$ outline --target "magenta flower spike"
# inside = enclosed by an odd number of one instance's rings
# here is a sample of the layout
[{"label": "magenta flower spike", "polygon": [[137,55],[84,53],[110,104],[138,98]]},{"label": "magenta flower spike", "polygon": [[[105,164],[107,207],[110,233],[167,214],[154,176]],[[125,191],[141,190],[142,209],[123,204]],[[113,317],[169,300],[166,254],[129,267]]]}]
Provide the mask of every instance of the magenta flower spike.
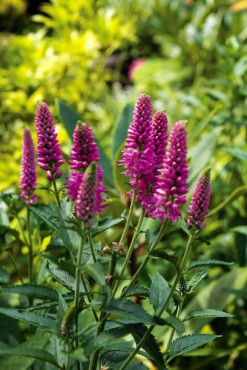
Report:
[{"label": "magenta flower spike", "polygon": [[[66,184],[68,190],[68,194],[74,202],[76,200],[79,187],[83,179],[83,175],[90,163],[94,162],[98,162],[100,159],[99,154],[99,150],[94,138],[91,128],[85,123],[79,121],[74,130],[73,137],[73,145],[69,161],[71,172],[67,179],[68,180]],[[102,168],[99,172],[103,172]]]},{"label": "magenta flower spike", "polygon": [[87,226],[91,226],[90,219],[102,212],[105,206],[103,203],[103,198],[102,194],[105,190],[103,184],[98,185],[98,179],[102,179],[103,174],[99,168],[101,168],[94,163],[91,163],[83,175],[83,179],[78,191],[77,196],[75,210],[76,208],[76,217],[82,220],[87,223]]},{"label": "magenta flower spike", "polygon": [[99,154],[99,150],[92,133],[92,129],[85,123],[79,121],[75,128],[73,135],[73,145],[71,153],[69,162],[71,170],[82,170],[83,173],[91,162],[96,162],[100,161]]},{"label": "magenta flower spike", "polygon": [[25,201],[27,205],[35,203],[37,201],[37,197],[34,193],[36,186],[36,176],[35,157],[34,146],[30,131],[29,129],[25,129],[23,135],[23,145],[22,154],[21,171],[20,182],[21,196]]},{"label": "magenta flower spike", "polygon": [[137,186],[139,180],[143,175],[147,175],[153,172],[155,165],[154,145],[152,131],[152,109],[151,100],[148,95],[142,94],[139,98],[136,104],[133,115],[133,121],[130,126],[128,131],[128,135],[124,149],[122,151],[123,153],[122,160],[118,163],[127,169],[123,173],[130,178],[130,183],[133,187]]},{"label": "magenta flower spike", "polygon": [[47,174],[47,178],[52,181],[56,178],[58,178],[62,175],[62,171],[58,168],[66,161],[64,161],[60,145],[57,138],[57,134],[55,130],[54,122],[49,108],[46,103],[40,103],[36,111],[36,127],[38,146],[38,163],[41,169],[45,170]]},{"label": "magenta flower spike", "polygon": [[143,207],[147,214],[152,214],[153,206],[153,194],[156,190],[159,179],[160,171],[164,163],[167,144],[168,134],[168,120],[167,116],[164,111],[159,111],[154,114],[152,125],[152,130],[154,147],[155,161],[155,165],[153,171],[147,175],[143,175],[139,180],[137,188],[140,195],[137,197],[141,199],[142,208]]},{"label": "magenta flower spike", "polygon": [[210,168],[201,173],[196,183],[195,189],[190,203],[188,213],[189,217],[187,222],[189,226],[194,226],[198,228],[203,228],[207,224],[203,223],[209,211],[210,195],[211,188],[210,183]]},{"label": "magenta flower spike", "polygon": [[168,120],[167,116],[164,111],[160,111],[156,112],[153,118],[153,122],[152,127],[154,142],[154,149],[156,156],[156,164],[157,168],[161,168],[164,162],[165,153],[167,144],[168,134]]},{"label": "magenta flower spike", "polygon": [[170,133],[169,143],[164,165],[160,172],[161,173],[154,196],[154,203],[152,209],[150,212],[150,217],[159,217],[162,223],[165,217],[167,217],[173,221],[171,222],[176,222],[177,218],[181,216],[181,213],[179,207],[186,202],[186,198],[185,194],[189,191],[185,188],[188,186],[187,180],[188,176],[187,153],[187,133],[185,125],[182,121],[178,121],[174,125]]}]

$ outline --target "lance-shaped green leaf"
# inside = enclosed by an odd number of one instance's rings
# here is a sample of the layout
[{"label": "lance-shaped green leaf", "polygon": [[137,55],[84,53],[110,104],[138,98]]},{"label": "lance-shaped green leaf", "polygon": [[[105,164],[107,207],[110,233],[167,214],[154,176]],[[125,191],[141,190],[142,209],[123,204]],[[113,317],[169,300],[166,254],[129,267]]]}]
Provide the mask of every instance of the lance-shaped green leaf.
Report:
[{"label": "lance-shaped green leaf", "polygon": [[109,216],[100,223],[96,228],[92,230],[92,236],[94,236],[98,235],[108,229],[119,224],[120,223],[124,221],[124,218],[121,217],[113,219],[111,218],[113,217]]},{"label": "lance-shaped green leaf", "polygon": [[230,318],[235,316],[219,310],[211,309],[202,309],[200,310],[196,310],[189,312],[184,320],[185,321],[197,318],[204,318],[208,317],[213,318]]},{"label": "lance-shaped green leaf", "polygon": [[46,208],[47,209],[41,209],[33,206],[29,206],[30,209],[37,215],[52,229],[56,231],[59,231],[59,228],[60,226],[58,222],[58,217],[51,211]]},{"label": "lance-shaped green leaf", "polygon": [[168,261],[173,264],[176,268],[176,269],[178,268],[177,265],[178,257],[174,255],[172,255],[168,253],[162,249],[156,249],[158,250],[153,250],[150,254],[151,257],[156,258],[160,258]]},{"label": "lance-shaped green leaf", "polygon": [[156,311],[162,308],[168,297],[170,290],[170,288],[168,284],[164,278],[163,278],[158,272],[152,282],[150,290],[150,301],[153,306],[155,311]]},{"label": "lance-shaped green leaf", "polygon": [[200,282],[207,276],[208,272],[208,270],[204,270],[202,271],[201,271],[192,277],[192,278],[188,283],[187,294],[191,293]]},{"label": "lance-shaped green leaf", "polygon": [[27,312],[21,312],[16,309],[1,307],[0,308],[0,313],[8,316],[13,318],[27,323],[41,328],[48,329],[50,330],[54,328],[55,324],[55,321],[49,317],[47,317]]},{"label": "lance-shaped green leaf", "polygon": [[195,335],[189,335],[179,338],[171,343],[169,351],[169,355],[172,356],[168,359],[174,358],[176,356],[182,355],[186,353],[190,352],[204,345],[210,341],[216,338],[221,337],[220,335],[206,334],[197,334]]},{"label": "lance-shaped green leaf", "polygon": [[0,288],[0,292],[10,292],[15,293],[22,294],[35,298],[41,298],[56,301],[58,300],[58,295],[57,291],[51,288],[40,286],[36,286],[25,284],[27,285],[1,285]]},{"label": "lance-shaped green leaf", "polygon": [[141,298],[144,298],[149,296],[149,290],[145,287],[138,285],[133,285],[127,292],[127,294],[125,294],[125,291],[127,287],[124,287],[121,295],[125,297],[125,298],[133,296],[137,296]]},{"label": "lance-shaped green leaf", "polygon": [[[34,358],[11,354],[7,355],[0,359],[0,369],[9,370],[17,369],[20,370],[25,370],[30,369],[31,365],[37,360]],[[29,337],[26,341],[14,348],[14,350],[21,350],[27,348],[29,349],[34,347],[37,350],[41,350],[46,347],[51,338],[51,334],[41,329],[38,329],[35,334]]]},{"label": "lance-shaped green leaf", "polygon": [[207,267],[225,266],[230,266],[234,264],[234,262],[229,262],[218,260],[195,260],[190,263],[188,267],[188,270],[190,270],[194,268]]},{"label": "lance-shaped green leaf", "polygon": [[[55,267],[47,262],[47,266],[46,267],[50,275],[57,281],[62,285],[72,291],[75,291],[76,284],[74,276],[67,272]],[[80,282],[80,291],[81,293],[85,292],[83,285]]]},{"label": "lance-shaped green leaf", "polygon": [[[165,370],[163,354],[161,353],[160,348],[153,334],[150,334],[148,338],[142,347],[146,352],[148,356],[147,357],[149,358],[156,363],[157,363],[158,367],[159,370]],[[142,325],[143,326],[137,326],[131,333],[134,338],[136,342],[136,344],[138,344],[145,334],[147,329],[146,328],[146,327]]]},{"label": "lance-shaped green leaf", "polygon": [[62,369],[58,364],[56,360],[52,354],[47,351],[34,348],[35,347],[25,348],[21,348],[18,347],[14,348],[8,348],[0,349],[0,356],[3,355],[21,356],[35,358],[36,360],[40,360],[44,362],[46,362],[55,366],[60,369]]},{"label": "lance-shaped green leaf", "polygon": [[154,319],[158,325],[159,325],[165,326],[166,325],[171,327],[175,329],[178,335],[180,335],[185,331],[185,327],[183,322],[179,319],[171,316],[166,318],[162,318],[154,316]]},{"label": "lance-shaped green leaf", "polygon": [[129,323],[135,323],[152,324],[153,320],[151,316],[139,305],[135,304],[135,303],[125,299],[112,300],[108,307],[105,308],[105,311],[109,313],[114,314],[114,318],[116,321],[119,316],[119,318],[123,318]]}]

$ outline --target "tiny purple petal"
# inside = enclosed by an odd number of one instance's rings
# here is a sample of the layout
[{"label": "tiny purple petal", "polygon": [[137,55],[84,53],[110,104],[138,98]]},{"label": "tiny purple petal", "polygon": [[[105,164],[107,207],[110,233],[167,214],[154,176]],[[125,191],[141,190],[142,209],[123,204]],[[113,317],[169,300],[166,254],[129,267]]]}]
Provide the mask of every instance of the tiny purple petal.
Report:
[{"label": "tiny purple petal", "polygon": [[35,119],[36,123],[36,127],[38,146],[38,163],[41,169],[47,170],[47,178],[51,181],[61,176],[62,171],[58,171],[58,167],[59,167],[65,162],[63,158],[62,152],[57,138],[57,134],[55,130],[54,122],[49,108],[46,103],[40,103],[36,111],[36,117]]},{"label": "tiny purple petal", "polygon": [[30,130],[26,129],[24,130],[23,139],[22,159],[21,168],[20,185],[21,193],[21,197],[24,198],[27,205],[35,203],[37,201],[37,197],[34,193],[36,186],[36,174],[35,159],[34,146],[30,131]]},{"label": "tiny purple petal", "polygon": [[187,152],[187,131],[184,123],[178,120],[173,127],[170,134],[169,144],[163,168],[160,170],[161,176],[158,181],[157,187],[152,201],[153,205],[149,212],[149,216],[154,218],[159,217],[163,223],[165,217],[171,218],[172,222],[176,222],[177,218],[181,216],[179,206],[185,203],[188,183],[187,184],[188,175]]},{"label": "tiny purple petal", "polygon": [[190,203],[188,213],[189,217],[187,222],[189,226],[195,226],[199,228],[202,228],[206,225],[203,223],[209,211],[210,195],[211,186],[210,185],[210,169],[201,173],[196,183],[196,186]]}]

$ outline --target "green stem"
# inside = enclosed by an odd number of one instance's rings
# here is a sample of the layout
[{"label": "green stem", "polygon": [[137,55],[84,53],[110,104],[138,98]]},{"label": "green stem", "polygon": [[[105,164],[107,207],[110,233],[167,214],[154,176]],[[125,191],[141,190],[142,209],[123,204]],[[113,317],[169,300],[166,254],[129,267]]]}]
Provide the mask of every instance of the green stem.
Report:
[{"label": "green stem", "polygon": [[131,201],[129,212],[124,229],[120,239],[119,244],[123,243],[124,240],[127,234],[129,227],[132,216],[134,209],[136,197],[136,191],[134,188],[134,193],[132,198]]},{"label": "green stem", "polygon": [[122,299],[127,293],[130,289],[135,283],[138,277],[141,273],[147,264],[151,257],[151,253],[155,248],[160,241],[162,237],[163,236],[168,223],[168,219],[165,219],[165,220],[160,229],[158,234],[157,235],[148,252],[148,253],[143,261],[132,278],[130,283],[126,288],[124,292],[121,296]]},{"label": "green stem", "polygon": [[[81,281],[83,285],[89,305],[92,301],[92,299],[85,280],[83,275],[81,273]],[[92,306],[91,308],[92,312],[95,318],[96,322],[98,322],[98,318],[97,314],[93,308]]]},{"label": "green stem", "polygon": [[22,284],[24,284],[24,282],[21,275],[20,274],[14,258],[11,251],[9,250],[7,250],[8,255],[15,269],[17,275]]},{"label": "green stem", "polygon": [[120,273],[119,279],[116,283],[113,289],[112,293],[112,297],[114,297],[121,282],[127,266],[128,266],[133,250],[134,249],[136,240],[140,232],[142,224],[145,214],[144,210],[142,208],[142,212],[140,217],[136,228],[130,245],[126,256]]},{"label": "green stem", "polygon": [[[134,193],[132,198],[131,201],[129,212],[125,225],[124,229],[118,244],[120,245],[125,240],[129,227],[133,213],[135,204],[136,196],[136,191],[134,188]],[[110,274],[113,278],[114,277],[115,270],[117,261],[117,251],[115,250],[113,250],[110,266],[109,271],[109,276]],[[110,283],[110,285],[113,284],[113,279],[112,279]]]},{"label": "green stem", "polygon": [[[99,349],[95,351],[92,355],[89,366],[89,370],[97,370],[98,366],[98,363],[101,349],[99,347]],[[97,336],[104,331],[105,324],[106,320],[104,319],[108,316],[106,313],[102,312],[101,314],[100,321],[97,331]]]},{"label": "green stem", "polygon": [[[136,192],[134,189],[134,193],[132,198],[128,216],[125,225],[124,229],[119,242],[119,246],[125,240],[129,227],[134,209],[136,196]],[[90,361],[89,370],[96,370],[98,366],[98,362],[100,354],[100,349],[99,349],[93,353]],[[109,275],[114,276],[116,266],[117,258],[117,251],[114,250],[112,256],[109,271]],[[106,322],[109,315],[110,314],[101,313],[100,323],[97,331],[97,335],[104,331],[104,327]],[[113,297],[118,287],[118,282],[117,282],[113,290],[112,295]],[[124,272],[122,268],[121,273]]]},{"label": "green stem", "polygon": [[61,205],[59,197],[59,193],[57,187],[55,179],[53,179],[52,182],[54,190],[54,193],[55,195],[58,208],[61,209]]},{"label": "green stem", "polygon": [[88,233],[88,238],[91,251],[94,262],[95,264],[97,261],[97,260],[94,248],[92,234],[91,235],[91,231],[89,228]]},{"label": "green stem", "polygon": [[[170,300],[171,299],[179,281],[184,271],[186,264],[187,259],[193,242],[194,240],[194,235],[190,235],[184,254],[177,274],[174,282],[170,290],[170,292],[166,300],[157,315],[157,317],[161,317],[161,316],[169,304]],[[134,350],[125,361],[121,367],[120,366],[119,370],[122,370],[126,368],[126,367],[134,357],[146,341],[151,333],[155,326],[156,325],[151,325],[142,338]]]},{"label": "green stem", "polygon": [[69,355],[70,349],[70,342],[69,338],[67,338],[66,343],[66,349],[67,353],[65,367],[66,370],[70,370],[70,359]]},{"label": "green stem", "polygon": [[30,210],[28,206],[27,208],[27,228],[29,241],[28,246],[29,251],[28,256],[29,254],[28,263],[28,268],[29,284],[33,284],[34,283],[33,278],[33,250],[31,234],[30,214]]},{"label": "green stem", "polygon": [[[172,328],[168,339],[166,347],[166,351],[164,352],[168,353],[169,351],[170,345],[173,339],[175,332],[175,328]],[[178,309],[176,313],[176,314],[175,318],[176,317],[179,319],[182,309],[185,297],[186,296],[184,296],[180,304],[179,305]],[[167,358],[167,355],[166,356]]]},{"label": "green stem", "polygon": [[92,357],[90,361],[89,370],[97,370],[99,357],[100,353],[100,349],[99,349],[93,353],[92,356]]},{"label": "green stem", "polygon": [[24,232],[24,230],[21,223],[20,219],[17,213],[16,212],[16,217],[20,228],[23,236],[24,243],[28,246],[29,246],[29,244]]},{"label": "green stem", "polygon": [[[80,347],[79,346],[78,329],[79,304],[80,292],[81,271],[79,266],[81,262],[83,253],[85,237],[85,226],[84,229],[84,234],[83,232],[81,243],[78,249],[77,257],[76,262],[76,272],[75,281],[76,279],[75,288],[74,300],[75,310],[75,325],[76,343],[76,348]],[[78,360],[76,364],[78,370],[80,370],[80,364]]]}]

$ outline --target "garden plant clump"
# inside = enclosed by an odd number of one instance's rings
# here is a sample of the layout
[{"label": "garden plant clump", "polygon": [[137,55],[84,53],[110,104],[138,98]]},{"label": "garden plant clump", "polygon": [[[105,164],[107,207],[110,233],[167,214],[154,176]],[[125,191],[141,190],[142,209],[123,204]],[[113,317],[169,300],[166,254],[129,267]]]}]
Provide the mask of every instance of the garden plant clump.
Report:
[{"label": "garden plant clump", "polygon": [[[199,241],[209,242],[201,237],[201,231],[206,226],[209,209],[211,187],[209,166],[203,170],[189,194],[188,134],[185,121],[178,121],[168,130],[168,118],[164,110],[154,113],[150,96],[142,94],[136,103],[126,139],[118,149],[115,160],[118,186],[114,188],[112,179],[103,179],[109,165],[88,123],[76,121],[73,130],[73,145],[68,159],[63,153],[49,107],[46,103],[39,103],[36,113],[37,153],[39,167],[46,172],[48,187],[38,185],[36,171],[36,158],[33,141],[29,129],[24,130],[20,185],[20,197],[13,194],[5,194],[2,199],[12,210],[12,216],[19,225],[21,235],[13,228],[2,226],[1,232],[19,281],[15,285],[1,284],[0,291],[16,293],[21,297],[18,307],[15,302],[12,307],[0,307],[0,314],[22,321],[25,328],[25,340],[21,345],[0,349],[0,353],[28,357],[34,369],[94,370],[148,368],[166,369],[172,367],[174,358],[188,353],[221,336],[218,332],[201,332],[193,328],[192,322],[217,318],[230,318],[234,316],[214,307],[196,307],[188,312],[186,301],[208,274],[210,268],[217,266],[230,266],[231,262],[213,259],[195,259],[193,253]],[[28,281],[21,275],[11,250],[16,244],[27,248]],[[175,239],[182,229],[183,237],[178,239],[176,251],[171,249],[167,243],[167,237]],[[48,244],[38,251],[35,246],[42,233]],[[147,266],[158,260],[156,274],[148,274]],[[168,276],[159,270],[159,266],[169,266]],[[126,209],[118,211],[119,198],[122,198]],[[110,210],[114,204],[118,204],[113,217]],[[69,174],[65,171],[68,162]]]}]

